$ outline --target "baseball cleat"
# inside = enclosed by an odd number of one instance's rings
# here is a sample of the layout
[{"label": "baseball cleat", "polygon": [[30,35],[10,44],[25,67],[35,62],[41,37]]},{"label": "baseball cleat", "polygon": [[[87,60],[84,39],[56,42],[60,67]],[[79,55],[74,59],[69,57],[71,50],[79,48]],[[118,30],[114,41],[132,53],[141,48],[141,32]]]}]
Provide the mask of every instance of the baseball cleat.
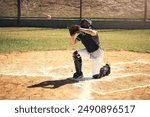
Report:
[{"label": "baseball cleat", "polygon": [[95,79],[99,79],[100,78],[100,74],[95,74],[97,75],[93,75],[92,78]]},{"label": "baseball cleat", "polygon": [[74,72],[73,79],[79,79],[83,78],[83,73],[82,72],[78,73],[76,72],[75,74]]},{"label": "baseball cleat", "polygon": [[110,66],[111,65],[107,64],[100,69],[100,73],[95,75],[93,75],[93,79],[98,79],[102,77],[107,76],[110,74],[111,70]]}]

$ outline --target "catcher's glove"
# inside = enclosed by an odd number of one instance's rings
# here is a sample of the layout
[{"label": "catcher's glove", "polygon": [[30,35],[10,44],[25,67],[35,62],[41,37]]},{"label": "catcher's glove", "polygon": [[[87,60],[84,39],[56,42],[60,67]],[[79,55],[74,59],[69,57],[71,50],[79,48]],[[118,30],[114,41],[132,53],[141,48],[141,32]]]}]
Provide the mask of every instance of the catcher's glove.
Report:
[{"label": "catcher's glove", "polygon": [[78,25],[72,25],[74,26],[70,26],[69,29],[70,36],[72,36],[79,32],[80,28],[80,26]]}]

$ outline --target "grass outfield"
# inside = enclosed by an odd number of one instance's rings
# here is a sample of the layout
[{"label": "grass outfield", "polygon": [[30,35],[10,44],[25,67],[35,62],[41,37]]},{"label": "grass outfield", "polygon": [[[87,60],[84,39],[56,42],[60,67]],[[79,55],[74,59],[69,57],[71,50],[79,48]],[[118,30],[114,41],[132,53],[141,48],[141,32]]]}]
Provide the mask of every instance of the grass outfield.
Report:
[{"label": "grass outfield", "polygon": [[[82,43],[81,45],[80,43],[75,46],[73,46],[68,43],[69,39],[69,34],[67,29],[58,29],[40,28],[0,28],[0,53],[7,52],[22,51],[20,52],[29,51],[42,51],[46,50],[73,49],[77,48],[78,49],[82,47]],[[102,47],[106,50],[125,50],[129,51],[146,52],[150,52],[150,29],[144,30],[118,30],[112,29],[114,30],[98,30],[101,39]]]}]

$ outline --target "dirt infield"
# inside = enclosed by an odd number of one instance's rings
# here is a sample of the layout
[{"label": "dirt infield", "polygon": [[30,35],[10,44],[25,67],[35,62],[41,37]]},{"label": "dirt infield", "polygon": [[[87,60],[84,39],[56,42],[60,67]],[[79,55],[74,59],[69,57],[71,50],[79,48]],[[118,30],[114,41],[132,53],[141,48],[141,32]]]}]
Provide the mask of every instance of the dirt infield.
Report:
[{"label": "dirt infield", "polygon": [[[47,99],[64,100],[70,100],[75,99],[73,100],[84,99],[94,99],[98,100],[103,99],[113,100],[114,99],[118,100],[119,99],[134,100],[140,99],[145,100],[150,99],[150,53],[140,53],[124,51],[106,51],[105,54],[104,62],[109,62],[111,65],[112,71],[110,75],[97,80],[88,80],[80,82],[75,82],[66,79],[71,77],[74,71],[72,56],[72,51],[67,50],[61,51],[31,52],[3,54],[0,54],[0,99],[4,100],[9,99],[17,100],[28,99],[35,99],[43,100]],[[85,78],[91,78],[90,61],[84,59],[83,64],[83,70]]]}]

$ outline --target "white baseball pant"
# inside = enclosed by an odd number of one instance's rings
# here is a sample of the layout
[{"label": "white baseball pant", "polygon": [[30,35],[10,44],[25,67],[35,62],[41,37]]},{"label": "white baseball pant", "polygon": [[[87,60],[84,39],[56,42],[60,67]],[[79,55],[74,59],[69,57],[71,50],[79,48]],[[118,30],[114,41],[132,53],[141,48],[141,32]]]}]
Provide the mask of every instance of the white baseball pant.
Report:
[{"label": "white baseball pant", "polygon": [[91,63],[92,71],[92,75],[94,75],[99,74],[101,66],[103,65],[103,55],[104,57],[103,53],[104,54],[103,50],[99,49],[91,53],[89,53],[86,49],[85,47],[84,49],[78,50],[77,50],[80,55],[83,59],[90,59]]}]

